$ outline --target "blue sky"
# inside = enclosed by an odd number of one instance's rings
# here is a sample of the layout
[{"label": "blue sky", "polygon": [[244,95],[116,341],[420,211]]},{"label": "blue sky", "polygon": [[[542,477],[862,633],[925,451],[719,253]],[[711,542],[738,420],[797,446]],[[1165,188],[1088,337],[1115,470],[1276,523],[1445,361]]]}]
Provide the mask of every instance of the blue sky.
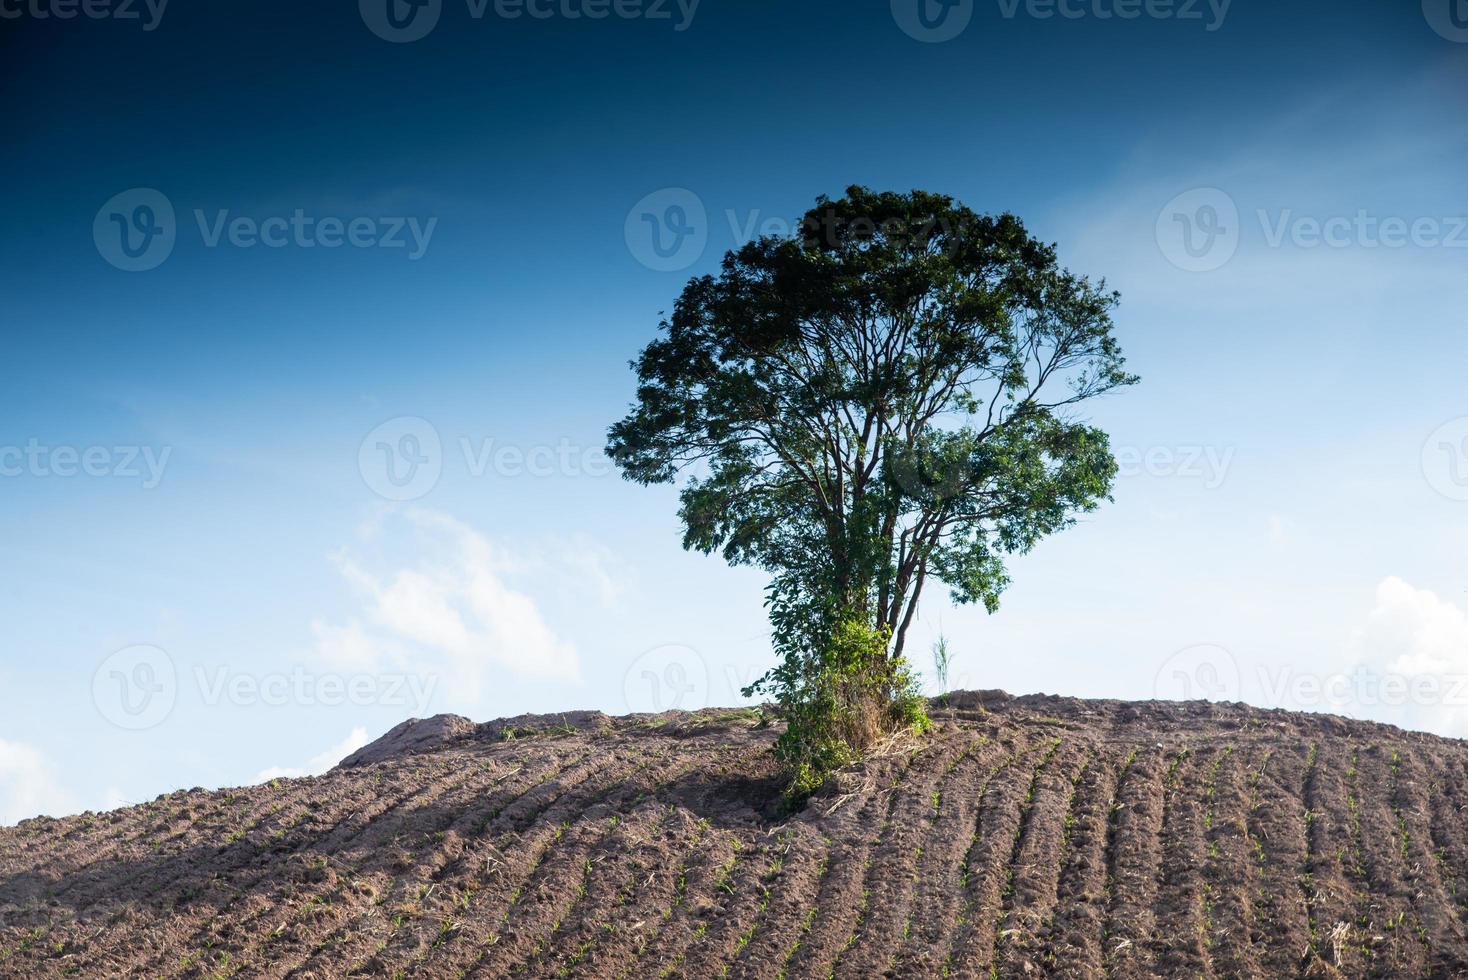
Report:
[{"label": "blue sky", "polygon": [[[174,787],[230,785],[320,768],[409,715],[451,710],[482,719],[528,711],[728,704],[770,661],[759,574],[679,550],[673,490],[636,488],[612,474],[598,451],[633,394],[628,366],[682,286],[755,230],[787,228],[816,198],[853,184],[947,192],[980,211],[1014,210],[1072,266],[1122,290],[1117,332],[1141,383],[1095,407],[1124,463],[1115,502],[1019,561],[1001,612],[953,608],[935,588],[922,609],[916,658],[941,631],[955,648],[955,685],[1128,698],[1214,694],[1468,735],[1468,586],[1461,557],[1468,552],[1468,227],[1468,33],[1447,3],[971,3],[921,21],[905,2],[630,4],[591,20],[584,0],[520,8],[442,0],[434,27],[416,41],[386,41],[373,3],[134,6],[141,16],[58,19],[47,0],[2,3],[5,82],[27,95],[8,106],[1,253],[5,379],[0,395],[0,821],[140,801]],[[675,203],[693,234],[660,260],[641,215],[667,219]],[[137,261],[120,251],[119,220],[143,249]]]}]

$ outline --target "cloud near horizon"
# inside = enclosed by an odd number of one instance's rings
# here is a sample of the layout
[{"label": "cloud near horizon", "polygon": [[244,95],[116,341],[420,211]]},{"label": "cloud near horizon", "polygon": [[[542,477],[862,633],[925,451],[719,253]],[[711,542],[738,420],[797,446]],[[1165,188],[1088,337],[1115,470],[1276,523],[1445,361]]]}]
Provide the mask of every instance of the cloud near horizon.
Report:
[{"label": "cloud near horizon", "polygon": [[[360,613],[343,623],[314,620],[315,658],[333,669],[359,671],[397,670],[438,677],[438,688],[459,700],[476,701],[484,684],[497,670],[530,679],[577,682],[582,678],[576,646],[556,634],[532,596],[508,583],[526,567],[509,553],[464,523],[440,512],[417,509],[387,512],[364,528],[364,543],[376,545],[391,537],[405,550],[392,558],[383,547],[364,555],[366,549],[344,550],[333,559],[362,602]],[[605,574],[590,551],[577,552],[582,574],[591,567],[590,588],[605,599]]]},{"label": "cloud near horizon", "polygon": [[1369,717],[1449,737],[1468,736],[1468,613],[1429,590],[1418,588],[1393,575],[1377,585],[1374,606],[1354,639],[1359,664],[1378,678],[1399,678],[1409,689],[1401,704],[1382,704],[1382,711],[1368,711]]},{"label": "cloud near horizon", "polygon": [[256,774],[250,781],[249,785],[256,785],[280,778],[291,778],[323,774],[334,767],[344,758],[367,744],[370,740],[365,727],[358,726],[353,728],[343,741],[325,750],[308,760],[301,767],[271,767]]},{"label": "cloud near horizon", "polygon": [[53,768],[40,751],[27,744],[0,739],[0,826],[7,826],[41,814],[62,815],[77,812],[77,806],[71,796],[57,784],[52,775]]}]

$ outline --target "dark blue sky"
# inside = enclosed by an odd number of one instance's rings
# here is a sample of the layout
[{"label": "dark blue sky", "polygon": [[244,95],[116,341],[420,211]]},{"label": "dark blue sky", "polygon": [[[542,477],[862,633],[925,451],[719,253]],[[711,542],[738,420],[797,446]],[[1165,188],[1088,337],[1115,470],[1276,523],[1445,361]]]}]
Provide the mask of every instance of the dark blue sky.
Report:
[{"label": "dark blue sky", "polygon": [[[587,464],[633,393],[627,366],[689,275],[707,271],[751,228],[789,226],[816,198],[854,184],[947,192],[980,211],[1014,210],[1071,265],[1122,289],[1118,336],[1144,383],[1096,409],[1128,459],[1115,504],[1020,562],[1005,607],[993,618],[931,597],[916,648],[941,629],[953,639],[969,686],[1147,697],[1174,651],[1217,642],[1239,666],[1243,698],[1279,704],[1255,668],[1325,671],[1385,658],[1363,635],[1413,651],[1418,635],[1456,636],[1468,526],[1450,456],[1464,403],[1468,248],[1454,244],[1456,216],[1468,215],[1468,28],[1454,27],[1452,1],[1234,0],[1226,9],[1188,0],[1065,0],[1066,18],[1040,0],[973,0],[967,28],[932,44],[909,35],[917,0],[701,0],[692,19],[568,18],[594,0],[556,0],[549,18],[472,17],[466,0],[444,0],[436,27],[419,41],[390,44],[367,26],[389,0],[169,2],[152,31],[139,20],[40,17],[66,0],[0,0],[0,80],[5,84],[0,253],[0,618],[0,692],[0,822],[33,805],[58,809],[142,797],[172,785],[236,783],[271,767],[298,768],[411,712],[397,701],[335,708],[210,701],[213,672],[399,671],[443,681],[429,708],[490,716],[578,707],[628,711],[645,652],[676,644],[703,673],[707,700],[724,703],[769,661],[758,575],[680,551],[671,492],[633,487]],[[165,650],[179,682],[173,713],[148,731],[120,731],[92,684],[113,653],[136,643]],[[422,435],[420,419],[441,442],[438,482],[404,502],[370,470],[376,445]],[[174,212],[173,247],[146,271],[120,268],[117,231],[160,199]],[[636,236],[642,218],[691,201],[702,247],[663,270]],[[295,216],[364,222],[367,247],[252,243],[248,233]],[[10,449],[106,448],[112,476],[82,480],[41,464],[6,474]],[[485,447],[564,453],[546,475],[482,461]],[[117,446],[169,453],[159,483],[121,473]],[[69,778],[23,782],[5,753],[65,767]],[[1181,236],[1222,213],[1225,234],[1196,255]],[[420,256],[384,241],[411,218],[425,234]],[[1404,246],[1378,242],[1381,221],[1425,229]],[[1385,719],[1456,733],[1456,714]],[[247,235],[210,242],[210,228],[239,219]],[[1320,246],[1315,224],[1345,236]]]},{"label": "dark blue sky", "polygon": [[[1365,98],[1423,67],[1464,59],[1431,30],[1415,3],[1233,2],[1220,26],[1205,2],[1190,10],[1202,19],[1097,19],[1114,0],[1087,0],[1081,20],[1005,17],[1001,0],[978,0],[970,27],[947,43],[921,44],[899,30],[889,2],[786,3],[702,1],[686,31],[674,20],[590,20],[471,17],[467,0],[447,0],[436,29],[417,43],[388,44],[367,30],[356,3],[203,3],[173,0],[151,32],[137,21],[21,18],[4,23],[9,99],[5,183],[14,227],[0,260],[21,283],[19,318],[47,324],[21,340],[34,353],[129,334],[147,359],[218,346],[267,370],[289,370],[287,352],[341,355],[342,322],[358,337],[390,344],[405,316],[418,320],[415,341],[465,341],[459,321],[441,338],[434,312],[457,320],[468,303],[497,351],[539,328],[579,345],[604,343],[612,311],[639,315],[670,291],[661,281],[645,292],[629,281],[621,224],[629,204],[656,187],[691,187],[719,214],[726,208],[794,217],[819,193],[838,193],[848,183],[943,189],[984,210],[1013,209],[1038,224],[1057,197],[1103,186],[1135,165],[1139,145],[1164,158],[1208,157],[1250,138],[1271,108],[1330,95]],[[186,211],[409,211],[441,217],[430,263],[350,261],[212,262],[188,236],[161,274],[133,282],[98,263],[85,229],[102,200],[133,186],[156,187]],[[95,316],[99,299],[114,315]]]}]

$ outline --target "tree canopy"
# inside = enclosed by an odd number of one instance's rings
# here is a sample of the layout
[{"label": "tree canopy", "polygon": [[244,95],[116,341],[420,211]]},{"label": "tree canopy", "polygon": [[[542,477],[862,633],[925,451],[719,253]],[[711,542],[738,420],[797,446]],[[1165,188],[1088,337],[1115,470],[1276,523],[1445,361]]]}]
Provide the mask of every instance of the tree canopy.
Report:
[{"label": "tree canopy", "polygon": [[627,478],[645,484],[679,482],[685,546],[770,571],[769,606],[782,663],[753,687],[789,696],[844,618],[863,622],[889,642],[888,663],[898,664],[927,579],[947,584],[955,600],[995,608],[1008,581],[1004,556],[1023,552],[1108,498],[1116,470],[1106,434],[1077,416],[1078,405],[1133,381],[1112,332],[1116,293],[1060,267],[1054,247],[1033,238],[1014,214],[981,215],[938,193],[878,193],[855,185],[839,200],[820,198],[792,236],[759,238],[726,255],[719,273],[689,280],[661,332],[636,361],[637,399],[629,414],[609,430],[609,454]]}]

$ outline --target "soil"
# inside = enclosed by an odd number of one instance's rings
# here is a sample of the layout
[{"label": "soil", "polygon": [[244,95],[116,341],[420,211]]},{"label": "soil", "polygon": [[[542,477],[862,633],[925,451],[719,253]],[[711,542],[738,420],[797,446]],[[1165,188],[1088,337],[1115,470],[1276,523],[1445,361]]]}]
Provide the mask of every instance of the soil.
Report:
[{"label": "soil", "polygon": [[1468,749],[1460,742],[1342,719],[1203,703],[1123,703],[966,691],[933,708],[934,731],[893,745],[835,779],[797,813],[785,812],[768,749],[779,729],[748,709],[616,718],[589,712],[475,723],[451,716],[404,724],[326,775],[235,790],[175,792],[138,807],[0,827],[0,977],[849,977],[1468,977]]}]

